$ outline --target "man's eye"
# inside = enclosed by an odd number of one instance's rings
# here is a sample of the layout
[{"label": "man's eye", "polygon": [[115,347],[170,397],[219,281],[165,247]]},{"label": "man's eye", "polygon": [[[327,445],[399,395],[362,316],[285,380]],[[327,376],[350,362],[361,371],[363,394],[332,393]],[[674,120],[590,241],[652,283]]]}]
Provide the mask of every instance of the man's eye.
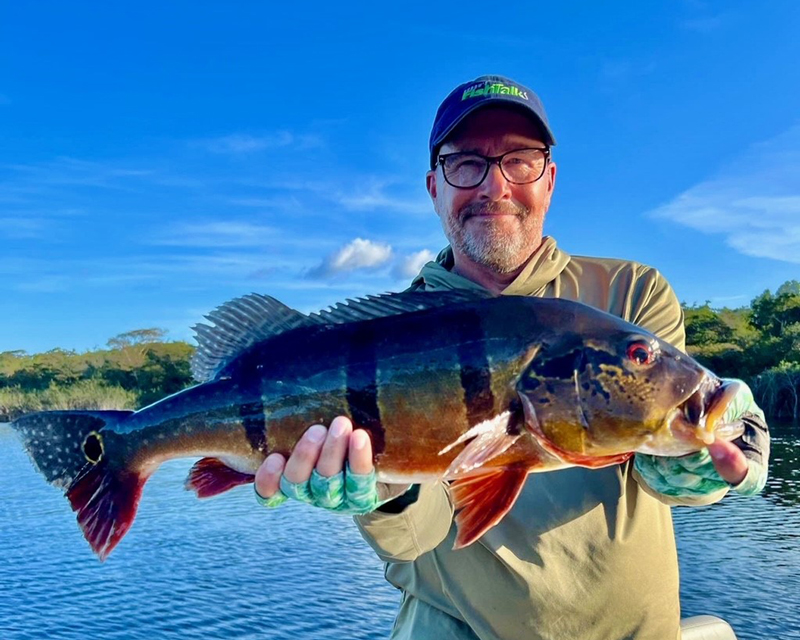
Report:
[{"label": "man's eye", "polygon": [[454,163],[453,168],[455,170],[469,170],[479,168],[482,166],[482,161],[478,158],[463,158],[459,159]]}]

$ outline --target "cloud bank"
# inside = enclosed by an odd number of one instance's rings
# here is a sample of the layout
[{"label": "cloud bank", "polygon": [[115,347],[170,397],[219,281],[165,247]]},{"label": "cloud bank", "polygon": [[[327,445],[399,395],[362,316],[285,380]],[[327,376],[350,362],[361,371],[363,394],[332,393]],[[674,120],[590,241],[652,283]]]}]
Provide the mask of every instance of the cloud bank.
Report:
[{"label": "cloud bank", "polygon": [[728,246],[745,255],[800,264],[800,124],[765,142],[752,145],[714,177],[695,186],[680,194],[670,202],[648,213],[651,217],[675,222],[704,233],[723,235]]}]

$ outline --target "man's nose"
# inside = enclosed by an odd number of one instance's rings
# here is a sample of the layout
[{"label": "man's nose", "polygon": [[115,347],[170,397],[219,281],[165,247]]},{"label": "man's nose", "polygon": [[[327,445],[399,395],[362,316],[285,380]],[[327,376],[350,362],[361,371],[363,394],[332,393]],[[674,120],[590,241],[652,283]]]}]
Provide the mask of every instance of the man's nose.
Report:
[{"label": "man's nose", "polygon": [[481,196],[494,201],[498,201],[510,197],[511,193],[510,184],[503,174],[498,163],[492,163],[489,167],[486,177],[480,186]]}]

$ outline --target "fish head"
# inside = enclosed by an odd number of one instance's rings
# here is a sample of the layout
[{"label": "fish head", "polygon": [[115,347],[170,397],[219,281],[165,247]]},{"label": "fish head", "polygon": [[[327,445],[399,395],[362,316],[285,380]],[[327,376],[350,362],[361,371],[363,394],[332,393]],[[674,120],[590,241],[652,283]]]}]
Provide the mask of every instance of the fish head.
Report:
[{"label": "fish head", "polygon": [[730,440],[741,434],[741,425],[725,425],[720,419],[736,390],[723,385],[720,379],[689,356],[657,337],[632,325],[620,322],[621,326],[584,327],[582,331],[562,334],[559,339],[540,348],[518,378],[516,390],[524,410],[527,428],[539,442],[564,459],[574,456],[599,457],[638,451],[659,455],[676,456],[699,450],[719,438]]}]

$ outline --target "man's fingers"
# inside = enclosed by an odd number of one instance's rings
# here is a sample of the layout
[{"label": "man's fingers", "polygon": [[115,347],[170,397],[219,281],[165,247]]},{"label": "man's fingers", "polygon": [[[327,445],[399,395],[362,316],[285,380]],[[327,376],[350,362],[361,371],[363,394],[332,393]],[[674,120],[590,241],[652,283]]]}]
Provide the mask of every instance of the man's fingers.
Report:
[{"label": "man's fingers", "polygon": [[348,445],[349,437],[352,432],[352,422],[346,417],[340,416],[333,420],[329,429],[318,460],[316,466],[317,472],[324,477],[333,477],[344,469],[344,462],[348,452]]},{"label": "man's fingers", "polygon": [[286,461],[282,455],[278,454],[270,454],[260,466],[256,473],[255,480],[255,488],[258,494],[264,498],[269,498],[278,491],[280,483],[280,478],[285,466]]},{"label": "man's fingers", "polygon": [[328,431],[323,425],[314,425],[308,429],[295,446],[287,462],[283,472],[284,478],[293,483],[300,484],[308,481],[320,455]]},{"label": "man's fingers", "polygon": [[747,460],[741,450],[733,444],[729,442],[719,440],[708,446],[708,447],[714,466],[719,474],[724,480],[733,485],[737,485],[745,479],[748,471],[748,467]]},{"label": "man's fingers", "polygon": [[348,460],[350,469],[353,473],[367,475],[373,470],[371,441],[367,432],[362,429],[358,429],[352,432],[349,442]]}]

